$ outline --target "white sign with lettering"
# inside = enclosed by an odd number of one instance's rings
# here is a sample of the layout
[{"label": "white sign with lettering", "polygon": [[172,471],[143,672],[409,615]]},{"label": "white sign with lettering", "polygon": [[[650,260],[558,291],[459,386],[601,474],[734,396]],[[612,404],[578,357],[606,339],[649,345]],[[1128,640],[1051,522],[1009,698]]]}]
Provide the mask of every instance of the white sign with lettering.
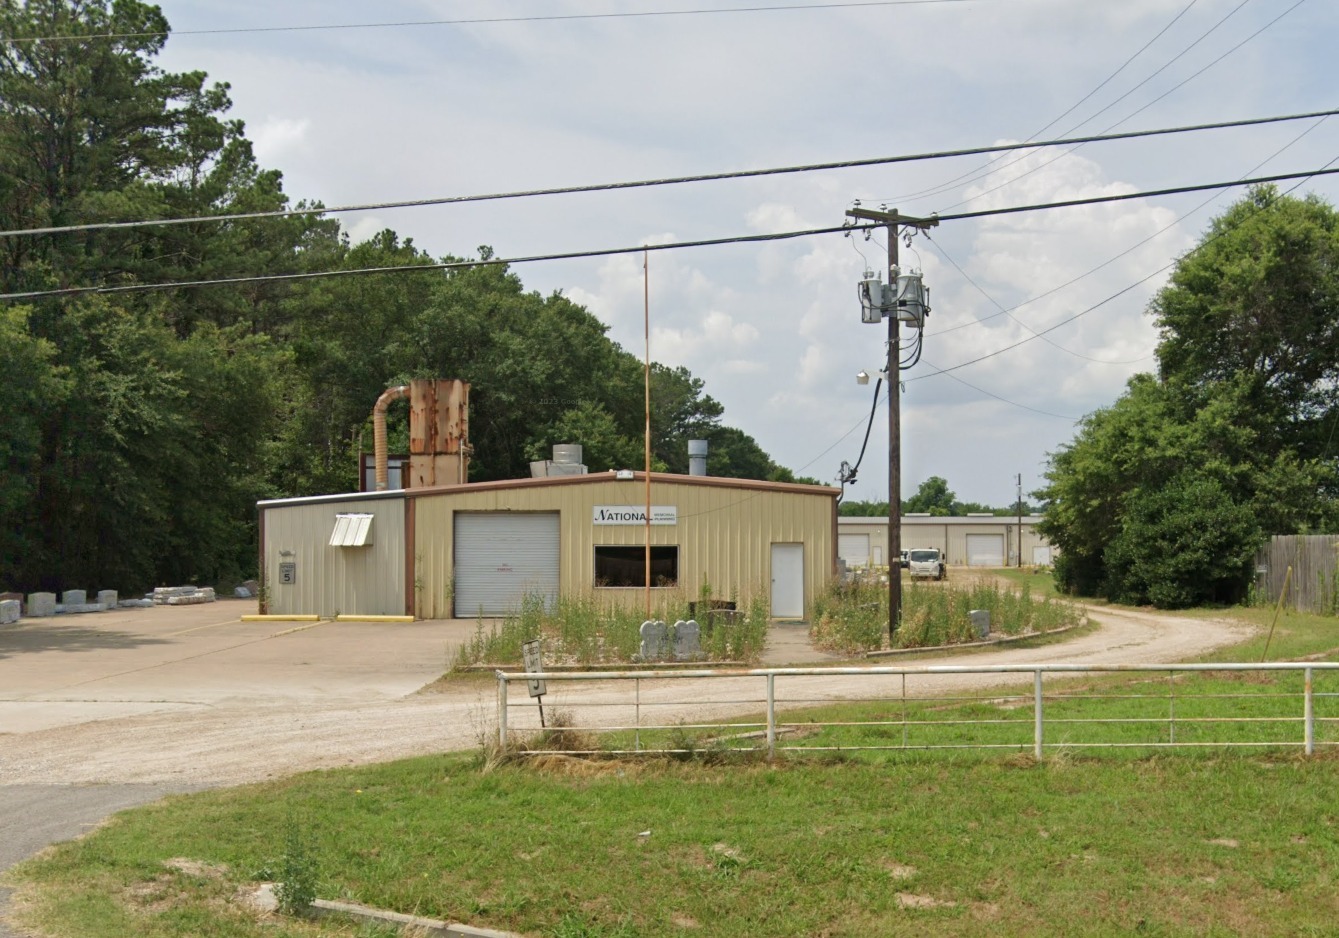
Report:
[{"label": "white sign with lettering", "polygon": [[[596,505],[593,509],[593,524],[598,525],[646,525],[646,506],[632,506],[624,505],[604,506]],[[677,525],[677,506],[653,506],[651,510],[651,525]]]}]

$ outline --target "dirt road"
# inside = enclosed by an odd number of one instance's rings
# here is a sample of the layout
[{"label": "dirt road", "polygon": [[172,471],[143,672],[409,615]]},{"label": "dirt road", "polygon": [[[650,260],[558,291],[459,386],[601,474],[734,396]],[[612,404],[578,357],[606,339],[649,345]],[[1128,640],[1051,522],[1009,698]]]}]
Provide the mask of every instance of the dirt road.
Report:
[{"label": "dirt road", "polygon": [[[492,682],[482,680],[439,693],[407,693],[391,699],[383,686],[373,691],[356,685],[320,693],[268,695],[254,686],[246,695],[221,695],[202,705],[120,715],[109,705],[108,718],[0,735],[0,785],[161,784],[183,788],[239,784],[314,769],[369,763],[420,754],[475,746],[495,725],[496,695]],[[1185,661],[1210,650],[1245,639],[1249,629],[1236,623],[1165,616],[1142,611],[1102,609],[1089,612],[1100,628],[1069,640],[1038,648],[999,648],[945,659],[920,659],[914,664],[1167,663]],[[820,700],[882,693],[861,678],[832,676],[797,685],[794,693]],[[729,709],[712,703],[711,699],[740,700],[741,687],[732,682],[712,687],[707,698],[695,687],[696,703],[659,709],[655,716],[670,720]],[[683,700],[682,682],[667,681],[655,686],[645,682],[641,692],[644,703]],[[1017,677],[965,675],[934,683],[940,689],[1017,682]],[[572,689],[570,700],[596,701],[621,692],[604,682]]]}]

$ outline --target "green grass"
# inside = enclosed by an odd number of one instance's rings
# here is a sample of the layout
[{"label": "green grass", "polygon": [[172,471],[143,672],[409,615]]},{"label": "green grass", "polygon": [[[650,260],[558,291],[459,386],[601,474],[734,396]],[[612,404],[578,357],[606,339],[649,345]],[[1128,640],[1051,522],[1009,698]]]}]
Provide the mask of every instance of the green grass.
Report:
[{"label": "green grass", "polygon": [[[985,716],[1018,752],[902,751],[780,758],[725,754],[710,741],[681,730],[697,758],[585,761],[538,753],[502,763],[477,753],[428,757],[371,767],[309,774],[269,784],[179,797],[120,815],[112,825],[22,865],[13,873],[25,922],[58,935],[112,938],[374,934],[350,925],[256,918],[231,901],[236,892],[277,871],[297,835],[322,897],[545,936],[917,936],[1334,935],[1339,917],[1339,758],[1332,750],[1308,760],[1291,749],[1161,751],[1059,749],[1038,764],[1030,758],[1031,710],[1011,709],[1003,689],[972,700],[914,702],[913,716],[944,723],[924,733],[961,734],[952,721]],[[1282,674],[1246,677],[1217,672],[1176,678],[1177,715],[1295,715],[1298,678]],[[1086,720],[1100,707],[1116,715],[1165,717],[1168,679],[1140,675],[1085,678],[1046,688],[1050,716]],[[1270,657],[1322,654],[1338,643],[1339,621],[1285,614],[1274,637]],[[902,730],[873,726],[816,730],[802,742],[877,743]],[[860,703],[789,714],[785,718],[887,720],[889,705]],[[1054,731],[1136,742],[1137,726],[1056,725]],[[1079,684],[1102,691],[1107,701],[1067,701],[1061,691]],[[1263,649],[1262,636],[1223,659],[1248,660]],[[1241,724],[1264,741],[1274,725]],[[1261,624],[1255,611],[1215,611]],[[1328,697],[1319,716],[1339,717]]]},{"label": "green grass", "polygon": [[[1021,568],[991,568],[991,574],[1020,588],[1026,587],[1034,597],[1061,598],[1062,594],[1057,591],[1053,574],[1049,568],[1026,566]],[[1084,600],[1089,604],[1093,600]]]},{"label": "green grass", "polygon": [[[370,768],[302,776],[283,783],[199,795],[128,813],[104,831],[25,865],[20,875],[46,888],[31,920],[85,936],[274,935],[307,933],[315,925],[259,923],[225,901],[281,849],[287,819],[302,816],[320,871],[320,893],[381,907],[538,935],[680,935],[694,924],[711,936],[876,935],[1240,935],[1331,934],[1339,909],[1339,818],[1333,804],[1335,760],[1180,755],[1146,759],[1060,759],[1038,765],[1026,759],[939,758],[794,764],[580,763],[557,759],[485,770],[470,756],[432,757]],[[177,856],[205,859],[228,872],[203,877],[171,872],[162,862]]]}]

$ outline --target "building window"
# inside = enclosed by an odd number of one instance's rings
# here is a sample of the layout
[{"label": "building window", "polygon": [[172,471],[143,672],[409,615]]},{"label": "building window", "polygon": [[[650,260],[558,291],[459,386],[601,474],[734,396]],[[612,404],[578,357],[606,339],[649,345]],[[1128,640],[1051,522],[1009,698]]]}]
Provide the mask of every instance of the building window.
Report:
[{"label": "building window", "polygon": [[[595,583],[596,587],[645,587],[645,546],[595,546],[594,551]],[[651,546],[651,585],[656,588],[675,587],[678,580],[678,546]]]}]

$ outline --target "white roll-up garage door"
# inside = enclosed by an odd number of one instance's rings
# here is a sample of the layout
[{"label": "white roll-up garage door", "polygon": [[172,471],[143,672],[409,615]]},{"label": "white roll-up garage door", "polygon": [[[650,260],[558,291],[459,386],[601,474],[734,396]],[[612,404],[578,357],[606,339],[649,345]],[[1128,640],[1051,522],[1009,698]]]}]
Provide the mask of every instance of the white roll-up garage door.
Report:
[{"label": "white roll-up garage door", "polygon": [[869,565],[870,543],[870,536],[866,534],[839,534],[838,552],[841,559],[850,567],[865,566]]},{"label": "white roll-up garage door", "polygon": [[967,562],[969,566],[1004,566],[1004,534],[966,534]]},{"label": "white roll-up garage door", "polygon": [[532,593],[543,595],[549,605],[557,598],[559,586],[559,514],[518,512],[457,512],[454,517],[455,616],[501,615],[517,611],[524,595]]}]

